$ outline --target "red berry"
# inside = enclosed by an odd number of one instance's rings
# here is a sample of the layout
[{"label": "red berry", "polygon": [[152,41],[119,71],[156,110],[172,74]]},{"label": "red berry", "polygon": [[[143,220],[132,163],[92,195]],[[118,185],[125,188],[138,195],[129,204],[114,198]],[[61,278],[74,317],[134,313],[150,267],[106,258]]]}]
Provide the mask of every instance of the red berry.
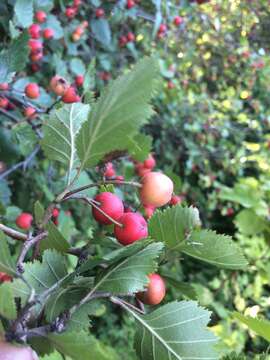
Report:
[{"label": "red berry", "polygon": [[230,207],[227,209],[227,216],[232,216],[234,213],[234,209]]},{"label": "red berry", "polygon": [[6,282],[10,282],[12,279],[12,277],[4,272],[0,272],[0,283]]},{"label": "red berry", "polygon": [[183,18],[180,16],[175,16],[174,21],[173,19],[174,25],[178,26],[183,22]]},{"label": "red berry", "polygon": [[120,183],[123,181],[124,181],[124,176],[120,175],[118,176],[117,177],[116,175],[115,180]]},{"label": "red berry", "polygon": [[148,172],[142,179],[142,186],[140,190],[140,194],[141,200],[144,205],[151,205],[157,207],[163,206],[169,202],[172,196],[173,190],[173,183],[171,179],[167,176],[161,173],[157,172]]},{"label": "red berry", "polygon": [[8,99],[4,97],[0,97],[0,108],[7,108],[9,103]]},{"label": "red berry", "polygon": [[143,164],[144,168],[152,170],[156,165],[156,162],[153,156],[151,155],[153,154],[149,154],[149,155],[146,160],[145,160]]},{"label": "red berry", "polygon": [[40,38],[40,33],[41,29],[39,25],[37,24],[33,24],[28,28],[29,36],[30,34],[31,38],[36,39]]},{"label": "red berry", "polygon": [[31,61],[36,62],[40,61],[43,57],[43,53],[42,51],[40,52],[31,54],[30,57]]},{"label": "red berry", "polygon": [[135,40],[135,36],[132,32],[128,32],[127,35],[127,41],[130,42],[134,42]]},{"label": "red berry", "polygon": [[65,92],[63,96],[62,97],[62,101],[65,103],[72,103],[79,102],[81,100],[79,96],[78,96],[74,87],[70,86]]},{"label": "red berry", "polygon": [[168,89],[172,89],[176,86],[174,84],[170,79],[167,83],[167,87]]},{"label": "red berry", "polygon": [[26,96],[32,99],[35,99],[39,97],[40,95],[39,86],[35,83],[29,83],[25,88],[25,92]]},{"label": "red berry", "polygon": [[0,90],[4,90],[4,91],[9,89],[9,84],[7,83],[0,83]]},{"label": "red berry", "polygon": [[5,340],[0,339],[0,359],[3,360],[38,360],[38,357],[35,351],[33,351],[30,347],[26,346],[16,345],[3,341]]},{"label": "red berry", "polygon": [[[99,194],[93,199],[99,203],[98,207],[104,212],[112,218],[112,219],[117,221],[120,217],[121,218],[124,212],[124,206],[122,200],[114,194],[110,192],[103,192]],[[93,216],[97,222],[98,221],[100,224],[107,225],[114,223],[109,219],[96,208],[92,206],[92,212]]]},{"label": "red berry", "polygon": [[63,96],[69,87],[68,83],[67,82],[64,78],[59,76],[60,75],[56,75],[51,79],[50,83],[50,87],[51,89],[55,94],[59,96]]},{"label": "red berry", "polygon": [[144,304],[151,305],[157,305],[164,299],[166,292],[166,288],[165,283],[163,279],[160,275],[154,273],[149,275],[149,283],[146,291],[145,292],[141,292],[137,294],[138,299],[142,301]]},{"label": "red berry", "polygon": [[45,22],[47,18],[47,14],[43,11],[40,10],[35,13],[35,19],[38,21],[36,22],[43,23]]},{"label": "red berry", "polygon": [[52,217],[57,218],[58,217],[60,212],[58,208],[54,208],[52,212]]},{"label": "red berry", "polygon": [[112,163],[107,163],[106,166],[105,173],[104,171],[104,176],[107,178],[111,178],[115,176],[115,174],[116,174]]},{"label": "red berry", "polygon": [[148,233],[147,223],[141,214],[139,213],[126,212],[118,221],[122,224],[122,227],[118,225],[114,225],[114,234],[117,240],[123,245],[127,245],[131,244],[136,241],[147,237]]},{"label": "red berry", "polygon": [[128,41],[126,36],[125,35],[121,35],[123,36],[120,36],[119,41],[119,45],[120,47],[124,47],[127,43]]},{"label": "red berry", "polygon": [[145,168],[143,163],[139,163],[135,165],[135,170],[137,175],[141,177],[142,177],[151,171],[149,168]]},{"label": "red berry", "polygon": [[161,34],[166,32],[167,31],[167,27],[166,24],[162,24],[164,23],[160,24],[158,32],[161,33]]},{"label": "red berry", "polygon": [[105,13],[103,9],[102,8],[98,8],[98,10],[97,8],[95,14],[97,18],[99,18],[104,17]]},{"label": "red berry", "polygon": [[146,219],[149,219],[153,214],[155,210],[155,207],[153,206],[145,206],[144,209]]},{"label": "red berry", "polygon": [[73,0],[73,4],[75,8],[76,7],[80,6],[82,2],[80,1],[82,0]]},{"label": "red berry", "polygon": [[27,230],[30,228],[33,220],[33,216],[31,214],[27,213],[21,213],[17,218],[16,220],[16,224],[19,228]]},{"label": "red berry", "polygon": [[34,118],[36,113],[36,111],[33,107],[29,106],[25,108],[24,111],[24,115],[29,118]]},{"label": "red berry", "polygon": [[179,203],[181,203],[182,199],[180,196],[174,195],[173,195],[170,201],[170,205],[175,205]]},{"label": "red berry", "polygon": [[45,28],[47,29],[44,29],[43,33],[43,37],[46,39],[52,39],[54,37],[54,33],[53,29],[49,28]]},{"label": "red berry", "polygon": [[77,8],[75,7],[67,7],[65,11],[65,13],[66,17],[71,18],[72,18],[76,15],[77,11]]},{"label": "red berry", "polygon": [[84,76],[82,75],[77,75],[75,78],[75,82],[78,87],[81,87],[83,85],[84,81]]},{"label": "red berry", "polygon": [[127,0],[126,4],[126,8],[129,9],[133,8],[135,5],[135,1],[133,0]]},{"label": "red berry", "polygon": [[43,50],[43,45],[41,41],[33,39],[30,39],[28,43],[31,53],[35,53],[39,52]]}]

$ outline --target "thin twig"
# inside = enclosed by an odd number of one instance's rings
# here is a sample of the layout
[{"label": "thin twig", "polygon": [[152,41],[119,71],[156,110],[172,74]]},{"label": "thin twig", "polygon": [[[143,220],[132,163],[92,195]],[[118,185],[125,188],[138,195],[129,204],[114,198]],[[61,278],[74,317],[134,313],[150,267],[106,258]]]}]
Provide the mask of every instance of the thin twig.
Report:
[{"label": "thin twig", "polygon": [[16,124],[20,122],[20,119],[18,117],[2,108],[0,108],[0,113],[1,113],[5,116],[11,120],[12,120],[12,122],[16,123]]},{"label": "thin twig", "polygon": [[4,225],[5,224],[0,223],[0,230],[1,230],[7,235],[12,238],[16,240],[22,241],[26,241],[27,239],[27,235],[17,231]]},{"label": "thin twig", "polygon": [[131,309],[136,310],[134,311],[141,313],[139,314],[145,315],[145,312],[133,305],[115,296],[111,296],[110,299],[110,301],[117,305],[120,305],[122,308],[127,309]]}]

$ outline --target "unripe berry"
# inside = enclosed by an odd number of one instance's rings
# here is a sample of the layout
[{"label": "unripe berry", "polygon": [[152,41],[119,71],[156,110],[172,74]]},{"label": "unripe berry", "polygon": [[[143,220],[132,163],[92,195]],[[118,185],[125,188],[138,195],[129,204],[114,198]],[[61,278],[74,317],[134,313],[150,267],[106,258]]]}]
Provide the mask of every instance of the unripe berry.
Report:
[{"label": "unripe berry", "polygon": [[0,97],[0,108],[7,108],[9,103],[8,99],[4,97]]},{"label": "unripe berry", "polygon": [[65,92],[63,96],[62,97],[62,101],[65,103],[72,103],[79,102],[81,100],[79,96],[78,96],[74,87],[70,86]]},{"label": "unripe berry", "polygon": [[129,9],[133,8],[135,5],[135,1],[133,0],[127,0],[126,4],[126,8]]},{"label": "unripe berry", "polygon": [[38,21],[36,22],[43,23],[45,22],[47,18],[47,14],[43,11],[40,10],[35,13],[35,19]]},{"label": "unripe berry", "polygon": [[81,26],[79,26],[75,29],[74,33],[75,33],[81,37],[82,36],[84,32],[84,28]]},{"label": "unripe berry", "polygon": [[97,8],[95,14],[97,18],[99,18],[104,17],[105,13],[103,9],[102,8],[98,8],[98,10]]},{"label": "unripe berry", "polygon": [[24,109],[24,114],[26,117],[31,119],[35,117],[36,113],[36,111],[33,107],[29,106]]},{"label": "unripe berry", "polygon": [[152,170],[156,165],[156,162],[152,154],[149,154],[149,155],[146,160],[145,160],[143,164],[144,166],[144,168]]},{"label": "unripe berry", "polygon": [[140,194],[141,200],[144,205],[151,205],[157,207],[161,207],[169,202],[172,196],[173,190],[173,183],[171,179],[167,176],[161,173],[157,172],[148,172],[142,179],[142,186],[140,190]]},{"label": "unripe berry", "polygon": [[149,275],[149,283],[146,291],[145,292],[141,292],[137,294],[137,298],[145,304],[150,305],[158,305],[164,298],[166,294],[166,288],[165,283],[163,279],[160,275],[154,273]]},{"label": "unripe berry", "polygon": [[126,212],[118,221],[122,224],[122,228],[118,225],[114,225],[114,234],[117,240],[123,245],[128,245],[134,242],[147,237],[148,233],[147,223],[141,214],[139,213]]},{"label": "unripe berry", "polygon": [[39,97],[40,95],[39,86],[35,83],[29,83],[25,88],[25,92],[26,96],[32,99],[35,99]]},{"label": "unripe berry", "polygon": [[19,228],[27,230],[30,229],[33,220],[33,216],[31,214],[27,213],[21,213],[17,218],[16,220],[16,224]]},{"label": "unripe berry", "polygon": [[29,34],[31,38],[36,39],[40,38],[40,33],[41,29],[39,25],[37,24],[32,24],[28,29]]},{"label": "unripe berry", "polygon": [[83,84],[84,80],[84,76],[82,75],[77,75],[75,78],[75,82],[78,87],[81,87]]},{"label": "unripe berry", "polygon": [[35,351],[33,351],[30,347],[26,346],[16,346],[12,344],[5,342],[4,340],[0,340],[0,360],[38,360],[38,357]]},{"label": "unripe berry", "polygon": [[182,25],[183,19],[181,16],[175,16],[174,20],[173,21],[175,26],[179,26],[181,23]]},{"label": "unripe berry", "polygon": [[81,35],[75,32],[73,32],[71,38],[72,36],[72,40],[75,42],[79,41],[81,37]]},{"label": "unripe berry", "polygon": [[[95,196],[94,200],[99,203],[98,207],[104,212],[112,218],[112,219],[117,221],[120,217],[121,218],[124,212],[124,206],[122,200],[114,194],[110,192],[103,192]],[[97,222],[98,221],[100,224],[107,225],[114,223],[109,219],[96,208],[92,206],[92,212],[93,216]]]},{"label": "unripe berry", "polygon": [[[12,281],[12,277],[4,272],[0,272],[0,283],[8,282]],[[1,357],[1,353],[0,355]]]},{"label": "unripe berry", "polygon": [[70,20],[72,18],[76,15],[77,11],[77,8],[75,7],[67,7],[65,11],[66,18],[67,16]]},{"label": "unripe berry", "polygon": [[0,83],[0,90],[4,90],[4,91],[9,89],[9,84],[7,83]]},{"label": "unripe berry", "polygon": [[47,29],[44,29],[43,33],[43,37],[46,39],[52,39],[54,37],[54,33],[53,29],[49,28],[45,28]]},{"label": "unripe berry", "polygon": [[132,32],[128,32],[127,35],[127,41],[130,42],[134,42],[135,40],[135,36]]},{"label": "unripe berry", "polygon": [[176,205],[180,203],[181,203],[182,199],[180,196],[174,195],[173,195],[170,201],[170,205]]},{"label": "unripe berry", "polygon": [[50,89],[58,96],[63,96],[69,87],[69,86],[67,82],[64,78],[57,75],[56,75],[51,79],[50,84]]}]

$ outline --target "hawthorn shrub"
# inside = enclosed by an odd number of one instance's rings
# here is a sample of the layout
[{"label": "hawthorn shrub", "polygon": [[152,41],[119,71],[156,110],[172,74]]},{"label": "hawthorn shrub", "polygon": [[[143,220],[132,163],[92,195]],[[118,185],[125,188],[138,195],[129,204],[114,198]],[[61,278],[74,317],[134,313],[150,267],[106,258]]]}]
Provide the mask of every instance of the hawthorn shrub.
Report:
[{"label": "hawthorn shrub", "polygon": [[[240,4],[236,1],[184,1],[178,5],[160,1],[70,2],[18,0],[1,4],[1,38],[3,45],[0,62],[0,138],[0,173],[1,249],[0,256],[1,286],[0,307],[1,329],[0,358],[20,351],[25,358],[56,359],[117,359],[121,357],[148,359],[219,358],[233,350],[240,351],[249,343],[244,331],[232,331],[236,325],[229,311],[235,309],[249,315],[258,314],[258,305],[266,310],[267,302],[262,296],[267,277],[263,264],[253,266],[257,259],[267,260],[268,213],[267,162],[268,135],[267,100],[267,58],[259,47],[267,47],[267,39],[257,38],[263,27],[258,15],[266,13],[265,2]],[[234,316],[267,339],[267,324],[235,312]],[[247,268],[247,261],[230,236],[219,235],[214,230],[236,236],[251,265]],[[195,301],[214,310],[210,329],[206,327],[211,315]],[[252,343],[262,352],[266,349],[264,341],[256,340]],[[247,345],[245,350],[254,358],[256,350]],[[243,13],[248,17],[245,24],[237,25]],[[237,211],[236,232],[231,220]],[[214,336],[213,332],[224,340],[223,344]],[[138,62],[144,54],[153,55]],[[134,352],[130,347],[134,335]],[[226,17],[229,8],[233,16]],[[198,260],[210,265],[202,266]]]}]

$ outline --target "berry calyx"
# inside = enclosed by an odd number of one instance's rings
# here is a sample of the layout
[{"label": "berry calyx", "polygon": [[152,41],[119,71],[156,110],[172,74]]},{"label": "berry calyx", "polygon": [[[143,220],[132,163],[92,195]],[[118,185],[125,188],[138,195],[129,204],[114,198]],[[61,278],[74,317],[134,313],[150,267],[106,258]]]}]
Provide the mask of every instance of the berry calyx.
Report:
[{"label": "berry calyx", "polygon": [[18,346],[8,343],[3,340],[0,340],[0,359],[3,360],[12,360],[10,359],[16,360],[14,359],[21,360],[38,360],[38,357],[35,351],[33,351],[30,347],[26,346]]},{"label": "berry calyx", "polygon": [[35,18],[38,23],[43,23],[45,22],[47,18],[47,14],[43,11],[40,10],[35,13]]},{"label": "berry calyx", "polygon": [[35,99],[39,97],[40,95],[39,86],[35,83],[29,83],[25,88],[25,92],[26,96],[32,99]]},{"label": "berry calyx", "polygon": [[31,225],[32,225],[33,217],[30,213],[22,213],[17,217],[16,221],[16,225],[20,228],[26,230],[30,229]]},{"label": "berry calyx", "polygon": [[96,8],[95,14],[97,18],[101,18],[104,17],[105,13],[103,9],[102,8],[98,8],[97,10]]},{"label": "berry calyx", "polygon": [[28,32],[31,38],[36,39],[40,38],[40,34],[41,30],[40,26],[37,24],[33,24],[28,28]]},{"label": "berry calyx", "polygon": [[53,92],[58,96],[63,96],[69,87],[69,86],[67,82],[63,77],[56,75],[51,79],[50,83],[50,87]]},{"label": "berry calyx", "polygon": [[168,203],[172,197],[173,189],[173,183],[171,179],[167,176],[161,173],[157,172],[148,172],[142,179],[142,186],[140,190],[140,196],[141,200],[144,205],[151,205],[156,207],[160,207]]},{"label": "berry calyx", "polygon": [[170,205],[176,205],[180,203],[181,203],[182,199],[180,196],[174,195],[173,195],[170,201]]},{"label": "berry calyx", "polygon": [[178,26],[182,24],[183,20],[184,19],[180,16],[175,16],[175,17],[173,21],[175,26]]},{"label": "berry calyx", "polygon": [[72,103],[79,102],[81,100],[79,95],[76,92],[75,88],[71,86],[65,91],[65,92],[63,96],[62,97],[62,101],[65,103]]},{"label": "berry calyx", "polygon": [[117,240],[123,245],[128,245],[134,242],[147,237],[148,233],[147,223],[143,216],[139,213],[126,212],[118,221],[122,224],[122,226],[116,225],[114,227],[114,234]]},{"label": "berry calyx", "polygon": [[[108,225],[113,223],[111,220],[102,213],[103,212],[109,216],[111,218],[116,221],[121,218],[124,212],[124,206],[122,201],[119,197],[114,194],[110,192],[103,192],[95,196],[94,201],[98,202],[98,208],[94,207],[92,207],[92,213],[95,220],[104,225]],[[99,211],[99,210],[99,209],[103,211]]]},{"label": "berry calyx", "polygon": [[160,275],[154,273],[149,275],[149,283],[147,288],[146,291],[138,293],[136,296],[141,301],[145,304],[150,305],[158,305],[164,298],[166,294],[166,288],[165,283],[163,279]]},{"label": "berry calyx", "polygon": [[149,155],[146,160],[145,160],[143,164],[144,166],[144,168],[152,170],[156,165],[156,162],[153,156],[151,155],[153,154],[149,154]]},{"label": "berry calyx", "polygon": [[75,78],[75,82],[78,87],[81,87],[83,85],[84,81],[84,76],[82,75],[77,75]]},{"label": "berry calyx", "polygon": [[46,39],[52,39],[54,37],[54,33],[53,29],[49,28],[45,28],[47,29],[44,29],[43,33],[43,37]]}]

